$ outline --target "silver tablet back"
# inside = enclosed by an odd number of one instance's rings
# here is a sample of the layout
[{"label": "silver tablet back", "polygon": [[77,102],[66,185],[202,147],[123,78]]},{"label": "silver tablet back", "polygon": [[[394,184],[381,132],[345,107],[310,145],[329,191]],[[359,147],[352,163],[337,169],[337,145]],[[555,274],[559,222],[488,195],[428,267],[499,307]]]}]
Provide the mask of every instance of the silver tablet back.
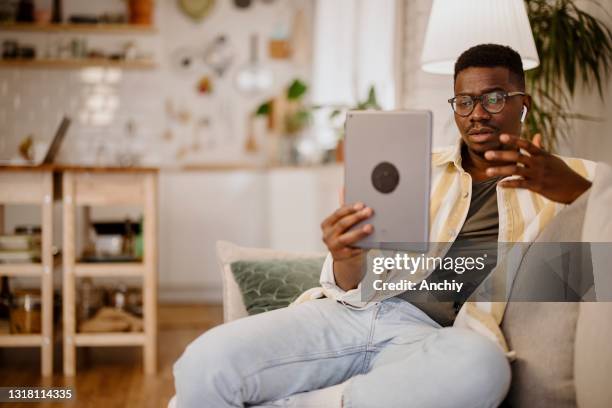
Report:
[{"label": "silver tablet back", "polygon": [[372,224],[374,228],[373,234],[357,243],[357,247],[420,251],[427,251],[429,224],[430,174],[432,127],[432,115],[430,111],[352,111],[347,114],[345,138],[345,203],[353,203],[359,201],[374,209],[374,216],[365,222]]}]

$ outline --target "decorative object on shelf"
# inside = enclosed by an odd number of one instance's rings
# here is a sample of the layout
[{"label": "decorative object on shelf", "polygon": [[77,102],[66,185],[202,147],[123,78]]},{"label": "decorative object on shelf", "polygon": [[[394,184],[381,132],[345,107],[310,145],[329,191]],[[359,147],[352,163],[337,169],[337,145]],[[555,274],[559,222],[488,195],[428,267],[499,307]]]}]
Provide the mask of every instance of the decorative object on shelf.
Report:
[{"label": "decorative object on shelf", "polygon": [[153,25],[154,1],[152,0],[128,0],[128,5],[129,23],[133,24],[144,25]]},{"label": "decorative object on shelf", "polygon": [[41,242],[40,227],[37,227],[39,232],[17,232],[13,235],[0,235],[0,263],[24,263],[39,262],[41,258]]},{"label": "decorative object on shelf", "polygon": [[256,95],[264,92],[270,89],[273,84],[273,77],[271,71],[265,67],[259,62],[258,47],[258,38],[257,34],[252,34],[250,40],[250,58],[247,64],[246,64],[239,69],[235,79],[235,82],[238,89],[245,94],[250,95]]},{"label": "decorative object on shelf", "polygon": [[16,11],[17,3],[13,0],[11,1],[0,1],[0,23],[14,23],[16,18]]},{"label": "decorative object on shelf", "polygon": [[95,15],[85,14],[77,14],[69,16],[68,21],[69,23],[74,24],[96,24],[100,23],[100,19]]},{"label": "decorative object on shelf", "polygon": [[33,160],[34,151],[33,153],[33,135],[29,134],[20,141],[18,148],[19,154],[21,158],[29,162]]},{"label": "decorative object on shelf", "polygon": [[233,63],[235,57],[235,53],[231,44],[225,35],[217,35],[204,51],[203,58],[206,65],[212,69],[219,77],[223,77],[224,75],[229,69]]},{"label": "decorative object on shelf", "polygon": [[40,290],[18,290],[13,293],[13,301],[10,313],[10,326],[12,334],[32,334],[41,332],[41,295]]},{"label": "decorative object on shelf", "polygon": [[92,278],[88,277],[84,277],[80,283],[77,302],[77,321],[82,322],[92,318],[99,309],[104,306],[104,291],[94,285]]},{"label": "decorative object on shelf", "polygon": [[9,276],[2,276],[1,282],[0,293],[0,334],[6,334],[10,332],[10,313],[12,302],[12,294],[10,290],[9,283]]},{"label": "decorative object on shelf", "polygon": [[19,45],[17,41],[15,40],[9,39],[3,41],[2,56],[3,59],[13,59],[18,57],[18,51]]},{"label": "decorative object on shelf", "polygon": [[215,0],[178,0],[179,7],[187,16],[198,22],[202,20],[209,15],[212,10],[215,4]]},{"label": "decorative object on shelf", "polygon": [[136,236],[141,233],[141,227],[139,223],[134,223],[129,218],[124,221],[100,222],[93,223],[91,232],[93,247],[84,249],[82,260],[84,262],[135,262],[139,261],[136,251],[135,242]]},{"label": "decorative object on shelf", "polygon": [[42,25],[46,25],[50,23],[51,21],[51,12],[48,10],[43,10],[36,10],[35,13],[35,20],[36,24]]},{"label": "decorative object on shelf", "polygon": [[62,14],[62,1],[64,0],[53,0],[51,22],[57,24],[62,23],[63,19]]},{"label": "decorative object on shelf", "polygon": [[86,38],[73,38],[70,42],[70,48],[71,58],[78,59],[87,58],[88,49],[87,42]]},{"label": "decorative object on shelf", "polygon": [[98,311],[94,317],[81,323],[79,326],[79,332],[86,333],[122,332],[143,332],[143,323],[142,319],[131,314],[123,310],[111,307],[103,307]]},{"label": "decorative object on shelf", "polygon": [[34,22],[35,5],[33,0],[19,0],[17,7],[16,21],[19,22],[30,23]]}]

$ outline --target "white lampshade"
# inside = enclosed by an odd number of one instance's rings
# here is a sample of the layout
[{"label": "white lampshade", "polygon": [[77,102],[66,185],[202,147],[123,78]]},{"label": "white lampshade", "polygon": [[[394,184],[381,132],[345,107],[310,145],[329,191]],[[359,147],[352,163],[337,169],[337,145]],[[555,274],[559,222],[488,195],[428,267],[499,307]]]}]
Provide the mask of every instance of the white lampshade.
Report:
[{"label": "white lampshade", "polygon": [[428,24],[421,60],[421,68],[427,72],[441,74],[453,74],[455,62],[461,53],[473,46],[485,43],[491,43],[509,46],[520,54],[525,71],[539,66],[539,59],[525,7],[523,0],[434,0]]}]

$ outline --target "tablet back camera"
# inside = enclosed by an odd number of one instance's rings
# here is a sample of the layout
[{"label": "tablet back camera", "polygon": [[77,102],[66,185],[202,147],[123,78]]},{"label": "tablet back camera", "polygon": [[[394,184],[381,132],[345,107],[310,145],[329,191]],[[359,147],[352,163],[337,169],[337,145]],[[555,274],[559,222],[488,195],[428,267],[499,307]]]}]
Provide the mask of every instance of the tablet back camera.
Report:
[{"label": "tablet back camera", "polygon": [[400,180],[399,173],[395,165],[388,162],[381,162],[374,167],[371,174],[371,180],[375,189],[381,193],[388,194],[394,191],[398,185]]}]

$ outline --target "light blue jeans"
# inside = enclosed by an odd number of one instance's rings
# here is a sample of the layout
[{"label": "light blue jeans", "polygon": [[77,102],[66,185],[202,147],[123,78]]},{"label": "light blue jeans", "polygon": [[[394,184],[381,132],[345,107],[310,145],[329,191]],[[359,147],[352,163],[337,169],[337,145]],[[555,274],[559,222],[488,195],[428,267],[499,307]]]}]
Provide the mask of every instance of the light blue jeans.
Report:
[{"label": "light blue jeans", "polygon": [[302,304],[240,319],[211,329],[190,344],[174,367],[178,408],[212,407],[216,408],[260,405],[276,400],[275,406],[291,406],[291,395],[339,384],[349,379],[342,393],[342,405],[346,408],[377,407],[454,407],[495,407],[501,403],[510,385],[511,373],[508,362],[498,346],[488,339],[468,330],[453,328],[442,328],[419,309],[405,301],[391,298],[365,310],[350,309],[330,299],[313,300]]}]

